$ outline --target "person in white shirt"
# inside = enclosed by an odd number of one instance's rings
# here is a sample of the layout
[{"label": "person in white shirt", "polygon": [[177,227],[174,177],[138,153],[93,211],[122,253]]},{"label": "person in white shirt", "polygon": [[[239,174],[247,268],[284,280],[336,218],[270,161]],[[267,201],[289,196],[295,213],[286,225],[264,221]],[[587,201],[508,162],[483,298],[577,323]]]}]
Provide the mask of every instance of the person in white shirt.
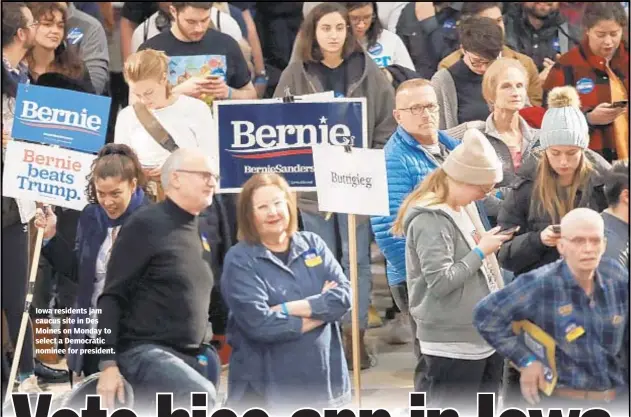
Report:
[{"label": "person in white shirt", "polygon": [[171,153],[155,139],[144,126],[137,115],[134,103],[140,102],[168,133],[178,148],[199,148],[204,155],[212,155],[216,138],[212,136],[213,116],[209,107],[201,100],[189,96],[173,94],[167,80],[168,58],[164,52],[148,49],[130,55],[125,63],[124,70],[124,77],[130,88],[130,105],[121,111],[117,117],[114,142],[128,145],[136,152],[148,178],[159,181],[160,171],[162,166]]},{"label": "person in white shirt", "polygon": [[[152,15],[144,22],[136,28],[132,36],[131,43],[131,51],[135,53],[142,44],[171,26],[171,18],[168,7],[171,2],[159,2],[160,10]],[[243,34],[236,20],[229,14],[219,10],[215,6],[211,10],[211,20],[215,28],[221,32],[230,36],[239,42],[243,39]]]},{"label": "person in white shirt", "polygon": [[383,26],[378,16],[377,6],[376,2],[343,2],[348,10],[352,28],[354,34],[369,55],[380,68],[385,68],[391,65],[398,65],[414,71],[415,70],[413,62],[403,42],[398,35],[383,28]]}]

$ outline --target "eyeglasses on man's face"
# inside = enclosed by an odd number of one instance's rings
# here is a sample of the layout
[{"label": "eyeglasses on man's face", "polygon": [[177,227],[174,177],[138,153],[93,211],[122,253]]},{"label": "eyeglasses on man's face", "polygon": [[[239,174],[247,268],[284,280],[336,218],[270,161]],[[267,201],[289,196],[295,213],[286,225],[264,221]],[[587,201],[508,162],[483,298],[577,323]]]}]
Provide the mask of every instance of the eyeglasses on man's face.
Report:
[{"label": "eyeglasses on man's face", "polygon": [[431,104],[423,105],[415,105],[408,108],[404,108],[398,109],[397,110],[410,112],[411,114],[415,116],[419,116],[423,114],[427,111],[431,114],[438,111],[438,104],[436,103],[429,103]]},{"label": "eyeglasses on man's face", "polygon": [[215,174],[208,171],[186,170],[181,169],[176,171],[179,172],[191,174],[196,176],[201,179],[205,182],[207,183],[211,183],[211,182],[216,184],[219,180],[219,176]]}]

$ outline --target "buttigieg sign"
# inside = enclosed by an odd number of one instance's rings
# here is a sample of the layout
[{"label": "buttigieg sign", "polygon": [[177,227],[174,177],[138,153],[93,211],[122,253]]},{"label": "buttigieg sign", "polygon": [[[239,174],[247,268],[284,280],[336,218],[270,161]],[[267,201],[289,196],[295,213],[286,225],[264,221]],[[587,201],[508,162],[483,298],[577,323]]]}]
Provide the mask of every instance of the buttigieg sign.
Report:
[{"label": "buttigieg sign", "polygon": [[24,84],[19,84],[14,112],[15,116],[11,134],[13,138],[32,142],[56,145],[84,152],[97,153],[105,143],[108,124],[111,98],[107,97],[61,89]]},{"label": "buttigieg sign", "polygon": [[220,178],[219,188],[223,192],[239,192],[243,184],[254,174],[273,172],[283,175],[294,191],[316,191],[311,145],[323,143],[367,148],[367,127],[365,109],[365,99],[361,99],[335,99],[328,102],[296,102],[292,103],[264,102],[215,102],[214,109],[219,162]]}]

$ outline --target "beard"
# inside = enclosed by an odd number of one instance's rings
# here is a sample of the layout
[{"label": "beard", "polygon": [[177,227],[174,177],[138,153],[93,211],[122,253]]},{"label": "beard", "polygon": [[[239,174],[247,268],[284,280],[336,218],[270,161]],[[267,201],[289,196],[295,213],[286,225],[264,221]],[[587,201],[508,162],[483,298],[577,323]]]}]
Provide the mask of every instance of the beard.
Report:
[{"label": "beard", "polygon": [[555,12],[555,8],[551,8],[550,7],[549,12],[546,13],[538,11],[537,7],[532,6],[534,7],[526,7],[524,8],[527,13],[531,16],[537,18],[535,19],[543,20],[547,19],[550,16]]}]

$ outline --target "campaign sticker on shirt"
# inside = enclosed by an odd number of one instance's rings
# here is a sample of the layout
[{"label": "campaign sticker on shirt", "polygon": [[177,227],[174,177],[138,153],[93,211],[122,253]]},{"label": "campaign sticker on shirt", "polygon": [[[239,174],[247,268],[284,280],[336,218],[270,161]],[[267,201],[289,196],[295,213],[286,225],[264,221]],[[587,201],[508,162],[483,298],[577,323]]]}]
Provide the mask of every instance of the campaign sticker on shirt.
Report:
[{"label": "campaign sticker on shirt", "polygon": [[383,47],[378,41],[377,43],[368,49],[368,53],[372,55],[380,55],[383,51]]},{"label": "campaign sticker on shirt", "polygon": [[617,326],[622,323],[623,319],[623,317],[619,315],[614,315],[612,319],[612,324],[615,326]]},{"label": "campaign sticker on shirt", "polygon": [[211,250],[210,246],[208,242],[207,235],[204,233],[201,234],[202,245],[204,249],[206,252],[210,252]]},{"label": "campaign sticker on shirt", "polygon": [[591,93],[594,89],[595,85],[592,79],[588,78],[581,78],[576,84],[576,88],[579,93],[582,94],[587,94]]},{"label": "campaign sticker on shirt", "polygon": [[456,21],[452,19],[447,19],[443,24],[443,28],[446,29],[455,29],[456,27]]},{"label": "campaign sticker on shirt", "polygon": [[568,316],[572,313],[573,309],[573,308],[572,304],[568,304],[558,308],[558,311],[560,315],[564,316]]},{"label": "campaign sticker on shirt", "polygon": [[559,42],[559,38],[554,38],[552,41],[552,46],[556,52],[561,53],[561,42]]},{"label": "campaign sticker on shirt", "polygon": [[304,256],[305,260],[305,263],[307,267],[314,267],[319,265],[322,264],[322,258],[314,251],[316,250],[311,250],[307,252],[306,252]]},{"label": "campaign sticker on shirt", "polygon": [[76,27],[69,31],[69,32],[66,39],[67,41],[70,45],[74,45],[80,42],[84,35],[82,31],[78,28]]}]

